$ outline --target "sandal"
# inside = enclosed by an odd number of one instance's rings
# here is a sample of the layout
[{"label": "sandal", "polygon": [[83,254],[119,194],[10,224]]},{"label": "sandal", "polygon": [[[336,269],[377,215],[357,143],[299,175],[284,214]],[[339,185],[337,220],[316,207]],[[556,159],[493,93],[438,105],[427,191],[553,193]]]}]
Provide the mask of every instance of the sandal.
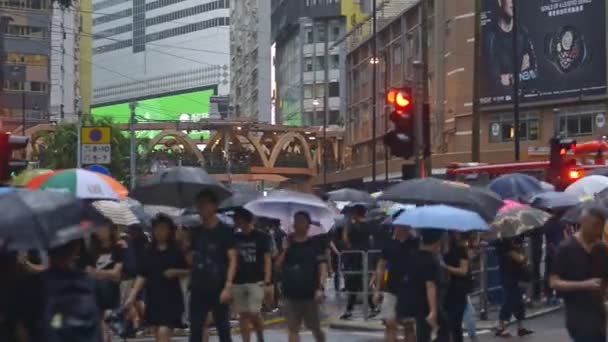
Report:
[{"label": "sandal", "polygon": [[505,328],[496,328],[494,336],[496,337],[505,338],[510,338],[512,335],[508,332],[507,332]]},{"label": "sandal", "polygon": [[521,337],[527,336],[532,334],[535,333],[531,330],[524,328],[522,328],[518,330],[518,336]]}]

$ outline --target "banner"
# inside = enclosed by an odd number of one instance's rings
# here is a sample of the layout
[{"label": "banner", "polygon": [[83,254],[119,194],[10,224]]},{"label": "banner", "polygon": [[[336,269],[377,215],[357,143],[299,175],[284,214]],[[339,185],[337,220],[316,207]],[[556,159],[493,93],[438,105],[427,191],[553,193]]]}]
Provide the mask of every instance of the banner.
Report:
[{"label": "banner", "polygon": [[[480,15],[482,53],[480,71],[478,76],[480,104],[497,104],[511,102],[513,97],[514,63],[519,73],[520,101],[535,101],[606,93],[606,51],[605,0],[482,0],[482,7]],[[513,24],[513,7],[514,1],[516,6],[517,26],[517,58],[514,62]]]}]

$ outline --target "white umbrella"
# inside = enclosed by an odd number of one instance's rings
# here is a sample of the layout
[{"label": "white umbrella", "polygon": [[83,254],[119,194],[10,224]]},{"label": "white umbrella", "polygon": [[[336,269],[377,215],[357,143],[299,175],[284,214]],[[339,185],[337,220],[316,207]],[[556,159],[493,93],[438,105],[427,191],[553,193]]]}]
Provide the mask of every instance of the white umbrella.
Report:
[{"label": "white umbrella", "polygon": [[93,202],[93,206],[101,213],[107,218],[111,220],[114,224],[119,225],[127,226],[140,223],[139,219],[136,216],[131,210],[129,206],[126,202],[118,202],[112,201],[102,200]]},{"label": "white umbrella", "polygon": [[245,208],[250,211],[256,216],[272,218],[280,220],[283,228],[287,233],[292,232],[293,226],[293,217],[295,213],[302,211],[307,212],[310,216],[313,222],[309,235],[313,236],[326,233],[330,230],[334,223],[338,214],[333,210],[323,201],[319,198],[313,195],[290,191],[279,190],[270,193],[268,196],[255,200],[245,205]]},{"label": "white umbrella", "polygon": [[580,197],[592,196],[600,192],[608,187],[608,177],[597,175],[591,175],[580,179],[566,188],[565,192],[574,194]]}]

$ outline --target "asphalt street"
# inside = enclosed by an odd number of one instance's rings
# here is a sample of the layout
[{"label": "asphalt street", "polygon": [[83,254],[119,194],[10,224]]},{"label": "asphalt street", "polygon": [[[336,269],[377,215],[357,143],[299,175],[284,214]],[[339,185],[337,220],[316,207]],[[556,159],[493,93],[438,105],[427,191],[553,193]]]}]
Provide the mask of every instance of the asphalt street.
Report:
[{"label": "asphalt street", "polygon": [[[544,342],[548,341],[563,342],[568,342],[568,336],[564,328],[563,311],[558,312],[535,318],[527,322],[526,327],[535,331],[535,334],[521,339],[515,337],[507,340],[521,340],[527,342]],[[380,332],[366,332],[346,331],[326,329],[327,335],[327,341],[332,342],[381,342],[383,334]],[[266,331],[266,342],[283,342],[287,340],[284,328],[280,327],[275,327]],[[505,338],[495,338],[490,331],[482,331],[479,337],[479,342],[490,342],[505,341]],[[315,341],[309,331],[301,334],[303,342]],[[148,338],[146,339],[141,339],[129,340],[135,342],[152,342],[153,339]],[[187,338],[177,338],[173,341],[180,342],[186,342]],[[242,342],[240,336],[234,336],[234,342]],[[515,327],[511,325],[510,329],[511,333],[515,334]],[[212,342],[217,341],[217,337],[211,337]]]}]

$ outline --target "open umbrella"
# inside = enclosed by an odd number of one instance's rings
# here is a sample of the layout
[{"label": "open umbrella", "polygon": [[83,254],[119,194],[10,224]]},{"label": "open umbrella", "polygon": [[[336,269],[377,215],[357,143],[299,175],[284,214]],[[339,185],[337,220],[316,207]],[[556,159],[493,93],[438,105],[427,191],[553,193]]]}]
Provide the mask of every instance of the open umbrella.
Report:
[{"label": "open umbrella", "polygon": [[506,212],[498,214],[492,225],[495,234],[497,239],[516,237],[530,232],[534,229],[542,227],[547,220],[551,217],[551,215],[541,210],[525,206],[506,211]]},{"label": "open umbrella", "polygon": [[250,202],[263,196],[263,194],[253,189],[232,190],[234,191],[232,196],[222,201],[218,209],[222,211],[228,211],[236,209],[234,208],[242,207],[246,204]]},{"label": "open umbrella", "polygon": [[531,206],[537,208],[545,210],[557,210],[569,208],[575,206],[580,203],[580,199],[577,195],[569,193],[563,192],[549,191],[542,193],[538,194],[532,197],[529,202]]},{"label": "open umbrella", "polygon": [[12,250],[46,249],[60,246],[70,241],[84,237],[100,224],[104,222],[104,217],[91,206],[69,194],[50,191],[16,191],[0,197],[0,207],[3,211],[2,218],[0,222],[0,241],[7,249]]},{"label": "open umbrella", "polygon": [[208,191],[214,193],[221,201],[231,196],[231,192],[214,178],[205,172],[202,168],[196,167],[175,167],[165,169],[138,183],[132,194],[133,198],[139,200],[142,204],[149,205],[159,205],[170,206],[180,208],[185,208],[193,206],[199,193],[203,191]]},{"label": "open umbrella", "polygon": [[47,169],[33,169],[29,170],[26,170],[20,173],[11,181],[11,185],[17,187],[23,187],[29,183],[30,181],[39,176],[51,173],[53,172],[53,170]]},{"label": "open umbrella", "polygon": [[32,179],[25,187],[34,190],[51,190],[71,193],[80,199],[103,200],[101,199],[112,200],[124,199],[128,194],[128,190],[116,180],[111,177],[98,173],[82,169],[67,169],[45,174]]},{"label": "open umbrella", "polygon": [[446,181],[441,180],[434,178],[425,178],[404,181],[388,188],[384,192],[378,199],[383,200],[407,204],[417,204],[422,205],[443,204],[457,207],[473,211],[481,215],[487,222],[491,222],[494,218],[497,212],[503,205],[502,199],[492,192],[483,188],[473,187],[463,183]]},{"label": "open umbrella", "polygon": [[327,233],[333,225],[338,214],[319,198],[314,195],[290,191],[280,190],[271,192],[268,196],[253,201],[245,205],[245,209],[251,211],[254,215],[259,216],[277,219],[281,221],[283,228],[289,233],[292,227],[294,214],[301,211],[307,212],[311,217],[313,224],[309,233],[312,236]]},{"label": "open umbrella", "polygon": [[368,193],[364,191],[348,188],[342,188],[344,189],[335,190],[327,193],[329,200],[336,202],[347,202],[364,203],[375,204],[377,200]]},{"label": "open umbrella", "polygon": [[139,224],[141,222],[134,213],[126,202],[120,202],[103,200],[93,202],[93,206],[103,215],[117,225],[128,226],[135,224]]},{"label": "open umbrella", "polygon": [[608,177],[597,175],[593,175],[591,176],[583,177],[567,187],[565,190],[566,193],[570,193],[579,196],[579,197],[592,196],[608,188]]},{"label": "open umbrella", "polygon": [[435,229],[457,231],[465,232],[468,231],[483,231],[488,229],[488,223],[478,214],[472,211],[444,205],[429,205],[403,211],[393,222],[394,225],[399,225],[408,226],[417,229]]},{"label": "open umbrella", "polygon": [[504,199],[510,199],[521,200],[527,198],[544,191],[542,185],[539,180],[529,175],[517,173],[512,173],[503,175],[492,180],[488,186],[488,188]]}]

